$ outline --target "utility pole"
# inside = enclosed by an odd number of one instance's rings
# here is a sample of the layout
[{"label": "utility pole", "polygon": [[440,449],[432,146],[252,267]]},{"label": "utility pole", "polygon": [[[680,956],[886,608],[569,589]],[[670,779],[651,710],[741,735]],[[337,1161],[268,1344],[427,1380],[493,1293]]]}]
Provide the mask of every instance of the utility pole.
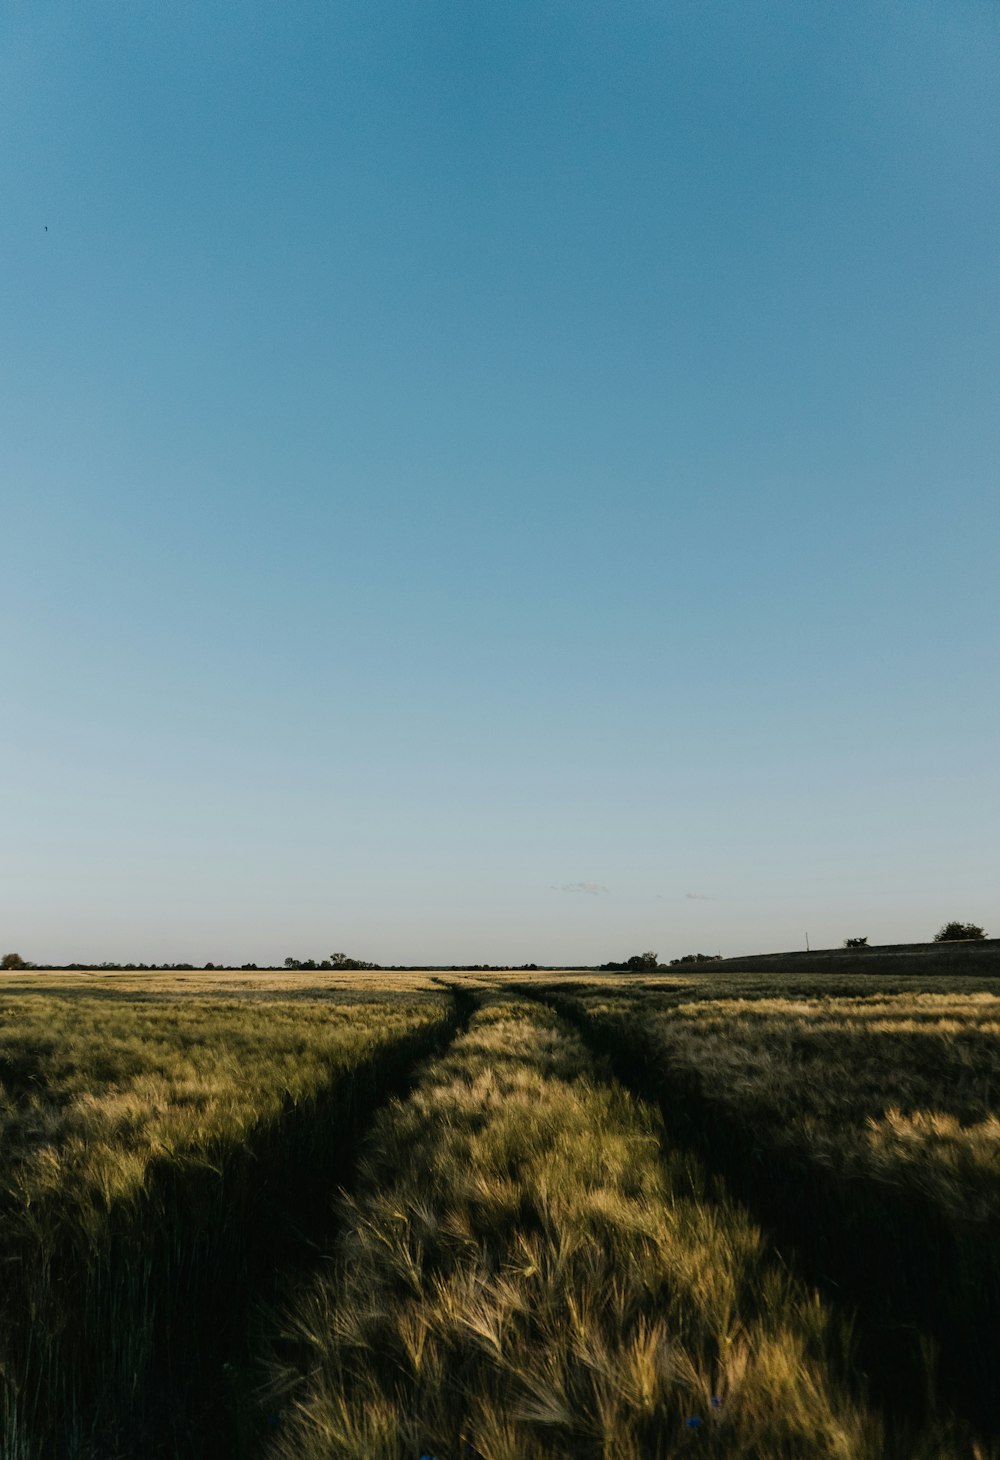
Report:
[{"label": "utility pole", "polygon": [[807,952],[810,951],[809,936],[807,931],[806,933],[806,948]]}]

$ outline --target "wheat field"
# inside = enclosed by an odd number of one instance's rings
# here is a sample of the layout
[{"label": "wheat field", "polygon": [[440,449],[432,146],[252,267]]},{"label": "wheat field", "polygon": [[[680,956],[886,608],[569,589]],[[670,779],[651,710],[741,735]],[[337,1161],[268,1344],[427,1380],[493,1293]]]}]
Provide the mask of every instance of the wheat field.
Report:
[{"label": "wheat field", "polygon": [[998,1449],[998,1114],[1000,987],[990,980],[658,975],[355,973],[239,974],[219,972],[16,974],[0,987],[0,1456],[12,1460],[319,1460],[331,1457],[456,1460],[664,1460],[675,1455],[996,1460]]},{"label": "wheat field", "polygon": [[446,1034],[453,1003],[442,991],[329,988],[318,996],[302,987],[289,999],[286,983],[259,986],[238,999],[214,980],[194,993],[177,981],[85,979],[79,984],[22,976],[0,992],[0,1260],[6,1280],[0,1292],[0,1454],[13,1457],[114,1455],[130,1444],[137,1453],[162,1443],[163,1410],[177,1410],[166,1388],[190,1386],[185,1373],[206,1302],[232,1300],[232,1289],[247,1277],[259,1227],[296,1219],[283,1211],[274,1188],[282,1179],[306,1201],[311,1170],[338,1175],[337,1141],[349,1147],[373,1105],[418,1056]]}]

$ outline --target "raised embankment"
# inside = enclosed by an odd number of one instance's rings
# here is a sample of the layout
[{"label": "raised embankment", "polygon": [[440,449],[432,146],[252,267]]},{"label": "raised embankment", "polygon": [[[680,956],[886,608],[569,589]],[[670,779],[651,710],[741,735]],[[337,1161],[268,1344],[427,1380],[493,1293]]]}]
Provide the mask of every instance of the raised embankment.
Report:
[{"label": "raised embankment", "polygon": [[763,954],[724,959],[710,965],[714,971],[760,973],[853,973],[1000,976],[1000,938],[991,939],[876,946],[850,949],[843,948]]}]

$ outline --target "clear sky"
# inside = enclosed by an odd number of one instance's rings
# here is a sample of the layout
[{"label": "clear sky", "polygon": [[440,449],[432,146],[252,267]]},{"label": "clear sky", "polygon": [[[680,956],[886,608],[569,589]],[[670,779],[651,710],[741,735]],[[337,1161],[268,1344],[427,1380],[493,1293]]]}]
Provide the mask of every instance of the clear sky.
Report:
[{"label": "clear sky", "polygon": [[737,952],[928,938],[951,917],[999,932],[1000,288],[1000,12],[992,0],[502,0],[225,0],[11,0],[0,17],[0,674],[0,944],[30,959],[275,960],[340,952],[382,961],[590,963],[635,953]]}]

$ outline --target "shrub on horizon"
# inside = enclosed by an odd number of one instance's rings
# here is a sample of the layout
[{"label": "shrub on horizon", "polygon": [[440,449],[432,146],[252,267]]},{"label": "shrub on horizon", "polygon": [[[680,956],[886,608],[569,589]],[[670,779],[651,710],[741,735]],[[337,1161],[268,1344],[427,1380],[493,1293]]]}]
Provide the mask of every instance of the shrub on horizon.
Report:
[{"label": "shrub on horizon", "polygon": [[968,940],[985,940],[987,935],[982,927],[971,923],[963,923],[956,921],[952,921],[943,926],[934,936],[933,942],[963,941]]}]

